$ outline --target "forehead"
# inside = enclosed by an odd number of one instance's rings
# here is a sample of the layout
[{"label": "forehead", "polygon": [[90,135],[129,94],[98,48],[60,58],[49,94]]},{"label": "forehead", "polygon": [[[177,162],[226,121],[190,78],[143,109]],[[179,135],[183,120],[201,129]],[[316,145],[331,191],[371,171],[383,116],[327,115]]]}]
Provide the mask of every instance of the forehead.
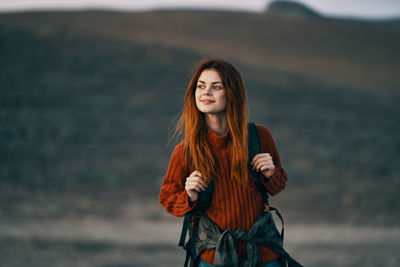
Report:
[{"label": "forehead", "polygon": [[198,79],[199,83],[200,81],[209,82],[214,82],[219,81],[217,82],[222,82],[222,80],[219,74],[216,70],[212,69],[207,69],[205,70],[204,71],[203,70]]}]

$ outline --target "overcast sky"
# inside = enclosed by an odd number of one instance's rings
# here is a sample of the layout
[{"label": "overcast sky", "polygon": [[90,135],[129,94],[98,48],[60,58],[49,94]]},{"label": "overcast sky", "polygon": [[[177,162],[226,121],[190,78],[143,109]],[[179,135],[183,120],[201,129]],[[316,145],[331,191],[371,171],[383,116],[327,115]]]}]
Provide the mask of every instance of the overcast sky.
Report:
[{"label": "overcast sky", "polygon": [[[13,11],[37,9],[75,9],[98,8],[130,10],[146,10],[156,8],[195,8],[199,7],[204,8],[235,9],[259,12],[262,11],[271,0],[0,0],[0,11]],[[368,18],[377,18],[400,17],[400,0],[299,0],[298,2],[304,3],[326,15]]]}]

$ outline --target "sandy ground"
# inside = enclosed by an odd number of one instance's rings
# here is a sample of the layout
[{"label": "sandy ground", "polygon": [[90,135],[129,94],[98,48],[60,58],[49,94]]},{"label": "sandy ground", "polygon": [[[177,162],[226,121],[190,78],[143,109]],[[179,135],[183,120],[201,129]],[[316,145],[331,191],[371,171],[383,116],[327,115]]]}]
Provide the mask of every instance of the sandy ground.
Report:
[{"label": "sandy ground", "polygon": [[[22,220],[3,217],[0,221],[0,266],[7,266],[182,266],[184,259],[184,251],[177,246],[182,219],[173,217],[167,214],[154,202],[148,202],[140,205],[134,204],[128,205],[122,216],[110,219],[100,218],[96,216],[88,215],[80,217],[46,218],[30,218]],[[293,224],[286,222],[285,229],[285,245],[290,254],[306,266],[399,266],[400,262],[400,227],[387,228],[346,225],[317,224],[313,225]]]}]

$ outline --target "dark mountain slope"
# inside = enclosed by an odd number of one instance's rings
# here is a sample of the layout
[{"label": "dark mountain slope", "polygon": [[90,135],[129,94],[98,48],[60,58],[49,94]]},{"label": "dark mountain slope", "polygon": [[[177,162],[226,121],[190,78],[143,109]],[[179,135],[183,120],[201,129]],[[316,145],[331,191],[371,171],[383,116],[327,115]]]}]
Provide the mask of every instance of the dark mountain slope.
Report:
[{"label": "dark mountain slope", "polygon": [[7,27],[17,26],[33,29],[43,34],[65,30],[86,35],[100,35],[107,38],[137,42],[158,43],[197,51],[202,54],[227,58],[260,67],[275,68],[327,80],[334,83],[347,84],[370,90],[385,92],[389,91],[398,93],[400,78],[397,71],[400,67],[400,27],[398,21],[374,22],[339,20],[335,19],[309,20],[293,20],[286,17],[234,12],[200,11],[166,11],[127,13],[92,11],[79,12],[37,12],[0,15],[0,25]]},{"label": "dark mountain slope", "polygon": [[[204,56],[194,51],[158,44],[108,39],[103,35],[92,35],[59,28],[46,32],[9,28],[0,30],[0,86],[1,90],[0,137],[0,165],[2,197],[7,200],[14,189],[23,188],[33,191],[42,190],[87,194],[92,191],[125,190],[155,198],[168,163],[171,147],[166,147],[169,123],[182,107],[183,95],[194,62]],[[365,223],[372,209],[376,217],[372,223],[394,223],[399,213],[397,204],[399,140],[398,131],[399,96],[371,92],[345,85],[340,86],[299,74],[234,61],[242,72],[248,89],[251,121],[268,125],[273,134],[289,177],[286,193],[273,200],[286,210],[287,216],[296,216],[296,220],[356,221]],[[312,207],[309,211],[303,207]]]}]

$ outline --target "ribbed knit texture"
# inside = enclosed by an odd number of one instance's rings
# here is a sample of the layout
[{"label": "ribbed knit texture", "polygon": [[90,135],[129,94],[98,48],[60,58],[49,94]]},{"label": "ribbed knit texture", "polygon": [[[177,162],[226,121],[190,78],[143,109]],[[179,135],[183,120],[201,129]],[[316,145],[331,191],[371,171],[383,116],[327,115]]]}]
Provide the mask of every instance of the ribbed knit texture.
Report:
[{"label": "ribbed knit texture", "polygon": [[[229,136],[229,129],[224,136],[219,136],[208,128],[208,136],[216,162],[216,168],[217,176],[215,179],[215,189],[210,208],[205,211],[206,215],[219,226],[222,230],[231,229],[248,231],[256,220],[263,212],[264,207],[261,194],[256,188],[252,190],[246,188],[234,179],[230,177],[230,166],[228,144]],[[184,188],[186,179],[194,170],[191,167],[187,162],[183,162],[183,143],[179,143],[175,148],[172,154],[167,172],[164,178],[159,197],[160,202],[168,212],[176,216],[183,216],[195,206],[189,204],[188,196]],[[264,183],[270,195],[275,195],[284,189],[287,180],[287,176],[280,163],[280,158],[271,134],[269,130],[266,126],[257,125],[257,129],[260,139],[261,153],[268,153],[272,156],[275,167],[275,173],[267,183]],[[261,244],[260,247],[261,264],[269,262],[277,258],[279,255]],[[200,256],[210,264],[214,264],[214,250],[207,250]],[[246,255],[246,243],[241,242],[236,244],[236,248],[240,260]]]}]

